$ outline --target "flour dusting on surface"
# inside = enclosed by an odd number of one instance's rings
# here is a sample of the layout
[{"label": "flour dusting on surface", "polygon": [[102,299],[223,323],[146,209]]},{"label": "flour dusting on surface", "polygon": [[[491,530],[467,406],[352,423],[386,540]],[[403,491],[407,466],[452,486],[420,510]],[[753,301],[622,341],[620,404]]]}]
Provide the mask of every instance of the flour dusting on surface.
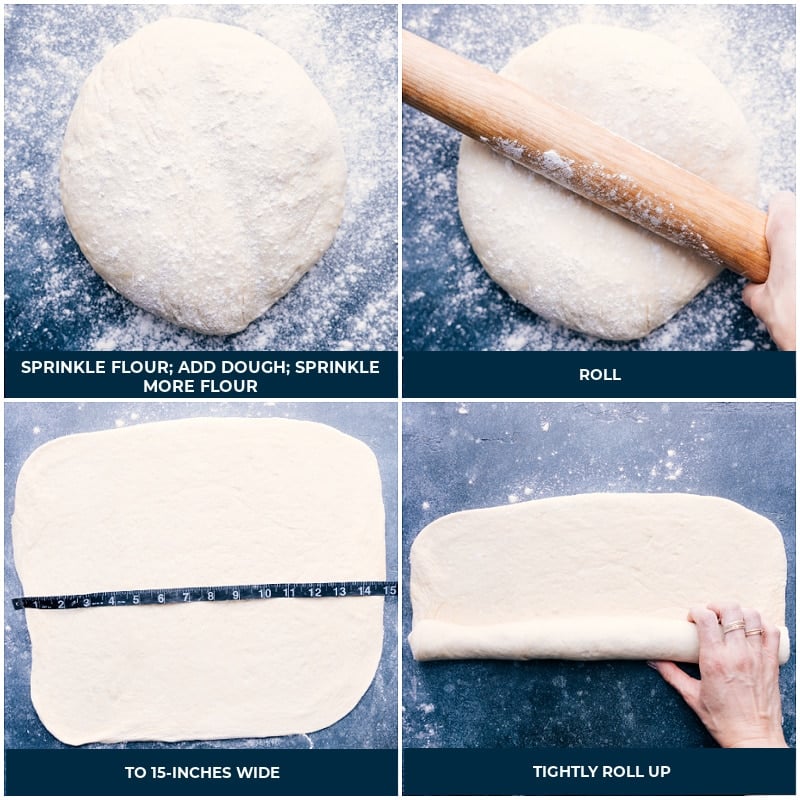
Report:
[{"label": "flour dusting on surface", "polygon": [[[6,5],[5,10],[6,58],[5,72],[6,222],[6,348],[14,350],[269,350],[387,350],[397,346],[397,179],[394,147],[397,113],[396,7],[390,5],[294,6],[184,5]],[[178,328],[139,309],[113,291],[89,266],[69,233],[63,217],[58,190],[58,164],[65,127],[81,84],[106,51],[152,21],[168,16],[183,16],[240,26],[265,37],[289,53],[307,73],[333,109],[343,137],[348,176],[345,216],[331,248],[286,297],[240,334],[227,337],[204,336]]]}]

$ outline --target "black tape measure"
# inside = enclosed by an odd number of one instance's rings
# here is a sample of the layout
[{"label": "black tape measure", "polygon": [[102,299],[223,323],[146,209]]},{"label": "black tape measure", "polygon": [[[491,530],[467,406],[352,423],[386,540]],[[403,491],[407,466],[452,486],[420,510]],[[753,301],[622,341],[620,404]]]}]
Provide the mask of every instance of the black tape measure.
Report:
[{"label": "black tape measure", "polygon": [[134,590],[63,595],[18,597],[12,600],[14,609],[42,609],[51,610],[117,606],[160,605],[183,603],[301,598],[387,597],[397,597],[397,582],[379,581],[346,581],[341,582],[306,583],[302,582],[276,583],[246,585]]}]

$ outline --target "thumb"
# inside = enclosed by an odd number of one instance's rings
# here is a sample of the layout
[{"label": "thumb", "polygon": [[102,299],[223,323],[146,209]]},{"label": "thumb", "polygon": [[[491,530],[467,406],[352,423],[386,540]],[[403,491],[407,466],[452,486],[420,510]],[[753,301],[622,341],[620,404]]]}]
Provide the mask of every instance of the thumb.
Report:
[{"label": "thumb", "polygon": [[695,711],[699,694],[700,681],[693,678],[681,669],[675,663],[668,661],[652,661],[647,663],[660,674],[662,678],[680,694],[688,705]]}]

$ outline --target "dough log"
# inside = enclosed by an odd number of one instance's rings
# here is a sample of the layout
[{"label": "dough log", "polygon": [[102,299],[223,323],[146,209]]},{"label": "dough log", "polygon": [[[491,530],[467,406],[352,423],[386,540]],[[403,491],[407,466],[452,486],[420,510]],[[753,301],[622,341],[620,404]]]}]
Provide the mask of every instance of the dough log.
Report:
[{"label": "dough log", "polygon": [[[455,625],[435,620],[421,620],[408,638],[416,660],[483,659],[527,660],[540,659],[597,660],[623,659],[630,660],[673,660],[688,663],[698,663],[698,642],[694,625],[687,621],[644,618],[640,616],[589,616],[554,620],[540,619],[525,622],[480,626]],[[781,626],[780,662],[785,663],[790,656],[788,630]]]}]

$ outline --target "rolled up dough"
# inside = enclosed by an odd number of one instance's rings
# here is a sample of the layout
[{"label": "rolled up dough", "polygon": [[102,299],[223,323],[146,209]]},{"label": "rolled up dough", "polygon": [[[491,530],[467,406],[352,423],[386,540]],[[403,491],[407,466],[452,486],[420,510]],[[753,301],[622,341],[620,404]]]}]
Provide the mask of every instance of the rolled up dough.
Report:
[{"label": "rolled up dough", "polygon": [[175,17],[150,24],[108,52],[90,74],[80,92],[67,127],[61,155],[60,178],[62,203],[69,227],[89,263],[115,289],[142,308],[177,324],[209,335],[239,332],[281,298],[317,262],[332,241],[343,214],[346,167],[338,126],[330,107],[300,66],[287,53],[259,36],[238,27]]},{"label": "rolled up dough", "polygon": [[[278,419],[226,419],[172,421],[59,438],[37,449],[24,464],[18,480],[13,521],[14,560],[26,595],[46,595],[134,589],[385,578],[384,513],[376,458],[363,443],[322,424]],[[53,735],[67,743],[264,737],[316,731],[337,721],[355,706],[371,682],[380,659],[383,635],[383,601],[378,597],[278,600],[25,611],[32,644],[31,696],[38,715]]]},{"label": "rolled up dough", "polygon": [[[515,298],[541,316],[594,336],[611,340],[629,340],[643,337],[668,320],[718,274],[720,267],[641,228],[491,151],[486,145],[463,138],[458,167],[458,193],[461,218],[473,248],[488,274]],[[744,117],[722,84],[697,58],[653,34],[602,25],[572,25],[554,31],[514,56],[500,73],[538,95],[576,111],[613,132],[702,177],[730,194],[753,201],[757,198],[757,149]],[[552,170],[570,169],[555,150],[545,154]]]},{"label": "rolled up dough", "polygon": [[411,549],[412,652],[417,660],[477,658],[662,659],[697,662],[698,648],[695,626],[686,619],[690,606],[733,600],[760,611],[764,621],[782,628],[781,662],[789,658],[789,642],[785,622],[786,558],[781,534],[768,519],[726,499],[685,494],[586,494],[455,513],[434,521],[419,534]]}]

